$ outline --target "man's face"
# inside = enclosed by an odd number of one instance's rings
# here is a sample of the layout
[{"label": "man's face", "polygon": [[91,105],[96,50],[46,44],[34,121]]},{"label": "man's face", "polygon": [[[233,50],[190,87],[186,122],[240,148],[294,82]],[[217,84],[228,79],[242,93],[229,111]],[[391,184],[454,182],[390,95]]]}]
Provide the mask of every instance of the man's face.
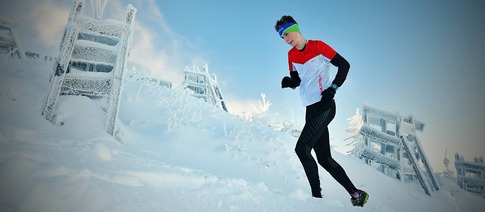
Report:
[{"label": "man's face", "polygon": [[296,46],[298,41],[299,41],[300,35],[300,33],[296,32],[287,32],[289,33],[285,33],[282,35],[282,39],[291,46],[294,47]]}]

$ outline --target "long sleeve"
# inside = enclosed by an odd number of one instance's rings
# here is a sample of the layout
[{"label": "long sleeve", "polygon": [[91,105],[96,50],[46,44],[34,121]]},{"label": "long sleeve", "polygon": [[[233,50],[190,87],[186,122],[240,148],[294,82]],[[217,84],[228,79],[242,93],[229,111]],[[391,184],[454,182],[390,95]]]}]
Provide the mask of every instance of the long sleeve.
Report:
[{"label": "long sleeve", "polygon": [[344,82],[346,78],[350,68],[350,65],[348,61],[339,54],[337,53],[330,62],[335,66],[338,67],[337,73],[335,78],[332,83],[335,84],[340,87]]}]

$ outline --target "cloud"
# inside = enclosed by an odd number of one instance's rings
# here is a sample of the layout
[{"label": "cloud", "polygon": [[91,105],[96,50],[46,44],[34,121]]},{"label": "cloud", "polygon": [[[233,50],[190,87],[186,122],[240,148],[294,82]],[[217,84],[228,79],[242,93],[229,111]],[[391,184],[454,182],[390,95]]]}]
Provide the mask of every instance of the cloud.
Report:
[{"label": "cloud", "polygon": [[133,39],[131,52],[130,53],[129,61],[139,69],[141,68],[142,70],[147,72],[152,76],[159,77],[166,80],[173,81],[175,83],[179,83],[183,80],[179,73],[180,72],[178,62],[177,56],[171,54],[165,49],[157,48],[155,44],[157,39],[157,34],[150,29],[139,22],[135,22],[135,38]]},{"label": "cloud", "polygon": [[174,43],[171,44],[175,45],[177,44],[177,40],[176,38],[177,36],[175,32],[166,21],[155,0],[148,0],[149,4],[148,9],[149,9],[149,13],[154,15],[155,19],[158,23],[158,25],[162,30],[165,33],[169,36]]},{"label": "cloud", "polygon": [[183,36],[177,33],[166,20],[162,12],[157,4],[155,0],[150,0],[136,5],[138,12],[135,19],[134,31],[134,35],[132,43],[132,48],[130,53],[129,62],[137,68],[147,72],[153,77],[158,77],[162,79],[172,81],[175,87],[182,83],[183,79],[183,71],[185,66],[200,65],[206,64],[206,59],[201,55],[205,54],[201,51]]},{"label": "cloud", "polygon": [[60,5],[53,0],[45,0],[41,1],[33,1],[33,7],[31,12],[31,16],[35,18],[34,28],[39,36],[40,42],[47,46],[57,47],[61,39],[69,14],[70,8]]},{"label": "cloud", "polygon": [[[18,25],[19,38],[22,45],[26,50],[53,56],[57,56],[58,51],[62,36],[67,23],[69,14],[74,2],[73,0],[38,0],[34,1],[28,0],[18,0],[14,1],[0,1],[0,16],[5,19],[14,18]],[[125,15],[127,3],[123,3],[122,0],[109,0],[106,6],[104,15],[102,19],[107,19],[105,18],[123,21]],[[91,0],[85,0],[83,15],[91,15],[92,11]]]},{"label": "cloud", "polygon": [[[156,1],[152,0],[145,1],[108,0],[102,19],[109,19],[119,21],[124,20],[127,4],[133,4],[137,9],[137,13],[135,17],[134,30],[131,53],[128,59],[131,65],[135,65],[138,70],[142,70],[147,72],[153,77],[159,77],[166,80],[172,81],[174,84],[181,83],[183,76],[182,72],[185,66],[202,65],[205,63],[204,53],[181,35],[177,33],[166,20]],[[70,11],[73,4],[73,0],[40,0],[34,1],[20,0],[7,3],[3,1],[0,4],[0,10],[6,17],[11,16],[16,16],[20,27],[20,38],[23,42],[25,48],[31,51],[57,56],[60,42],[67,23]],[[83,15],[91,16],[93,11],[91,0],[85,0]]]}]

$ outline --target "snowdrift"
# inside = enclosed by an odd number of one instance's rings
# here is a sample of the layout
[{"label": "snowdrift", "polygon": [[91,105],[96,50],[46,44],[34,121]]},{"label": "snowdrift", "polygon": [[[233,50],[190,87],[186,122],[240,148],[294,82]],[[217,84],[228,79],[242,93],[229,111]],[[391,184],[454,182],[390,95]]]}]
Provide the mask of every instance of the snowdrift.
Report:
[{"label": "snowdrift", "polygon": [[82,96],[60,96],[54,124],[47,121],[41,116],[41,108],[45,102],[53,63],[48,62],[0,58],[0,207],[0,211],[485,211],[485,203],[482,198],[463,191],[448,179],[437,177],[441,188],[428,197],[417,184],[405,184],[384,175],[356,159],[333,151],[333,156],[344,168],[357,187],[366,190],[371,195],[365,208],[353,207],[345,190],[322,169],[320,170],[324,199],[311,199],[308,183],[294,150],[296,139],[288,133],[275,131],[263,122],[251,121],[235,116],[188,95],[178,89],[171,90],[150,82],[143,73],[129,71],[124,80],[119,120],[121,126],[114,138],[104,131],[105,112],[98,101]]}]

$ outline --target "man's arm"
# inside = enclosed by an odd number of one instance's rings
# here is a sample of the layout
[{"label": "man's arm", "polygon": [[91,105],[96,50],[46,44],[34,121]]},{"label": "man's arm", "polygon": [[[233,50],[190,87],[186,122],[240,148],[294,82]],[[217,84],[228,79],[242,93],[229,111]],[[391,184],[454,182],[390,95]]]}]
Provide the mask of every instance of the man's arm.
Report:
[{"label": "man's arm", "polygon": [[337,89],[342,85],[346,78],[349,70],[350,69],[350,65],[347,60],[343,58],[340,54],[336,53],[336,54],[330,62],[335,66],[338,67],[337,74],[330,87],[326,89],[322,92],[322,97],[321,102],[326,102],[333,99]]},{"label": "man's arm", "polygon": [[346,78],[350,68],[350,65],[348,61],[339,54],[337,53],[330,62],[335,66],[338,67],[337,73],[335,78],[332,83],[339,87],[343,84]]}]

